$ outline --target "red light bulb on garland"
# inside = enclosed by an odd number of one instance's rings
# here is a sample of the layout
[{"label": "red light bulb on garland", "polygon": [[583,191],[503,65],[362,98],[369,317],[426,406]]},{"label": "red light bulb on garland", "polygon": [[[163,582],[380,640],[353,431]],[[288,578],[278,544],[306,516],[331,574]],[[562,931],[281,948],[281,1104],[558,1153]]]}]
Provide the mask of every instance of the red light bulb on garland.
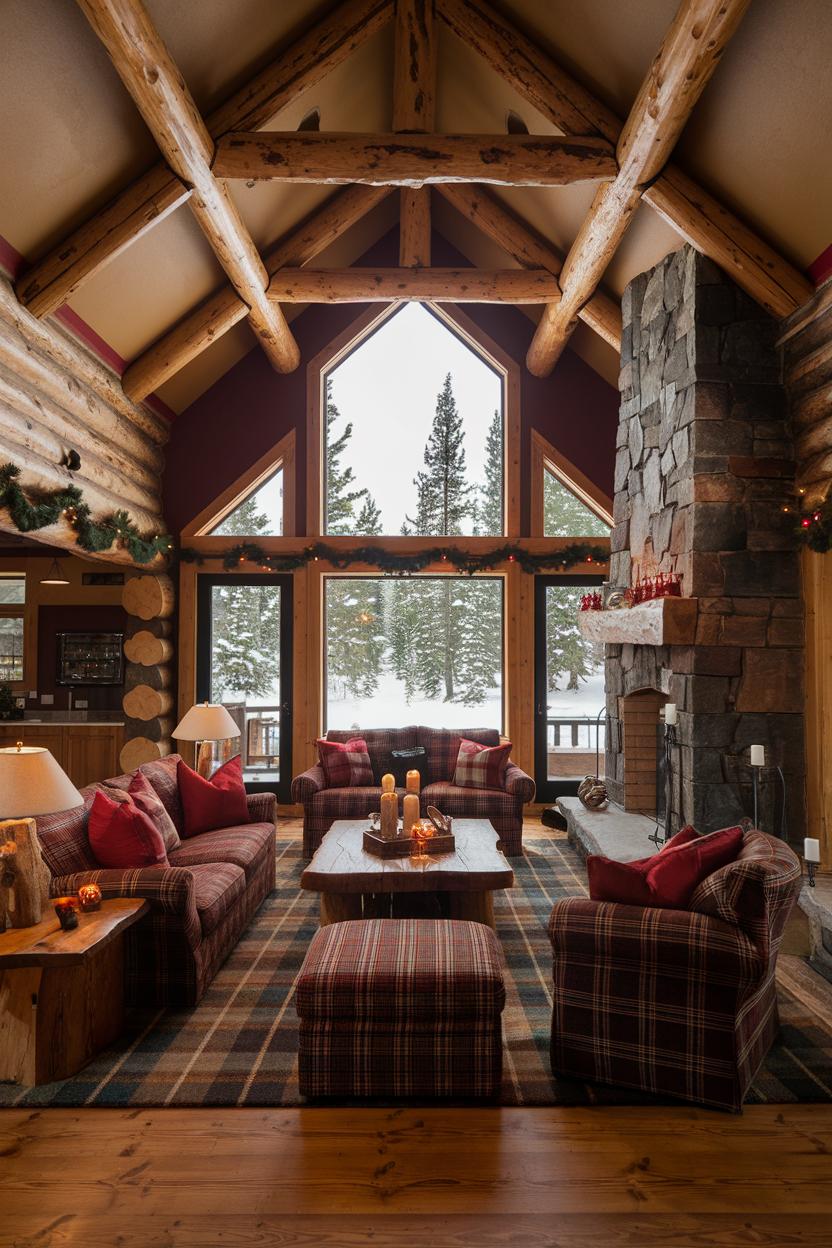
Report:
[{"label": "red light bulb on garland", "polygon": [[809,528],[812,522],[808,517],[804,517],[801,521],[801,526],[805,529]]}]

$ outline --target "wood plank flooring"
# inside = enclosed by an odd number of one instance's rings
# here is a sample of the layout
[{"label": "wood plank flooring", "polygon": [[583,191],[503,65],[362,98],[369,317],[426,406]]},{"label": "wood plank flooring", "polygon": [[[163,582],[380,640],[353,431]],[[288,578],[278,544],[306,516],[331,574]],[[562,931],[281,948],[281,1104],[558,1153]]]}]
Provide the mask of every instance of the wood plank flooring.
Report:
[{"label": "wood plank flooring", "polygon": [[[832,1105],[750,1106],[741,1117],[688,1108],[611,1107],[607,1108],[107,1110],[0,1110],[0,1248],[310,1248],[677,1248],[832,1248]],[[778,970],[826,1017],[832,993],[797,957],[785,957]],[[280,835],[298,835],[298,822],[286,820]]]},{"label": "wood plank flooring", "polygon": [[408,1248],[532,1248],[612,1248],[776,1246],[827,1248],[832,1244],[832,1106],[755,1106],[739,1117],[684,1108],[502,1109],[85,1110],[7,1111],[0,1114],[0,1244],[17,1248],[113,1248],[297,1246]]}]

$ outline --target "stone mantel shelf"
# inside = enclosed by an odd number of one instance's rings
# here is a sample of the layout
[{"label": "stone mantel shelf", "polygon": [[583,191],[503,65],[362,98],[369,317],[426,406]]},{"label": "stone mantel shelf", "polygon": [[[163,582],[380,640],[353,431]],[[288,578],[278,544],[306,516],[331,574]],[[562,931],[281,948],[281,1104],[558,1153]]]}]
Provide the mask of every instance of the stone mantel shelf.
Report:
[{"label": "stone mantel shelf", "polygon": [[659,646],[666,645],[689,645],[694,643],[698,610],[698,598],[665,597],[639,604],[629,608],[624,607],[612,610],[579,612],[578,619],[580,631],[585,639],[603,643]]}]

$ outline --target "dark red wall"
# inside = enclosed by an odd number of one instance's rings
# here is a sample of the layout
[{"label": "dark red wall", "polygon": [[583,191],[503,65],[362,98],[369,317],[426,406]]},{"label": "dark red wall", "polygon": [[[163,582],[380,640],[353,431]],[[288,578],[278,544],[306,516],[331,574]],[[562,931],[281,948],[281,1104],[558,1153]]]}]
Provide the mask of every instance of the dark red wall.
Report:
[{"label": "dark red wall", "polygon": [[[59,632],[124,632],[128,616],[121,607],[114,605],[49,605],[40,607],[38,613],[38,658],[37,687],[39,694],[54,694],[54,709],[68,708],[70,687],[57,684],[57,638]],[[120,710],[122,703],[123,686],[72,686],[73,703],[79,698],[87,701],[90,710]]]},{"label": "dark red wall", "polygon": [[[296,431],[296,533],[305,533],[306,425],[307,363],[368,308],[366,304],[312,306],[291,324],[304,361],[292,375],[277,374],[260,350],[254,349],[175,419],[167,450],[164,486],[165,515],[171,532],[175,534],[294,427]],[[535,428],[611,497],[619,394],[569,349],[564,353],[549,379],[535,379],[525,367],[525,355],[534,329],[530,320],[515,308],[495,305],[466,305],[466,312],[520,365],[523,444],[523,529],[527,534],[529,521],[528,472],[531,428]],[[363,266],[397,264],[398,231],[390,234],[357,262]],[[433,260],[438,265],[467,266],[465,259],[437,235],[433,241]]]}]

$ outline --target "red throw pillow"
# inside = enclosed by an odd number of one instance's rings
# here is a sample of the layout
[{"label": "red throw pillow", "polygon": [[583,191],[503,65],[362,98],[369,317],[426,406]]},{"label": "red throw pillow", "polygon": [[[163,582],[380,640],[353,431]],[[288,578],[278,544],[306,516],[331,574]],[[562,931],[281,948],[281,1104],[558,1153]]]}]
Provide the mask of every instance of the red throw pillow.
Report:
[{"label": "red throw pillow", "polygon": [[177,767],[177,776],[183,812],[183,836],[189,838],[211,830],[220,829],[251,822],[243,780],[241,759],[239,754],[227,762],[216,771],[210,780],[205,779],[180,760]]},{"label": "red throw pillow", "polygon": [[88,821],[88,839],[93,854],[99,864],[104,868],[130,869],[158,865],[169,865],[163,839],[152,819],[129,798],[119,801],[114,800],[99,789],[95,794]]},{"label": "red throw pillow", "polygon": [[486,747],[462,737],[452,783],[458,786],[485,789],[505,789],[505,772],[508,764],[512,746],[511,741],[494,747]]},{"label": "red throw pillow", "polygon": [[141,772],[137,771],[130,782],[127,792],[139,809],[149,816],[162,837],[166,852],[172,852],[180,843],[180,838],[174,823],[154,788]]},{"label": "red throw pillow", "polygon": [[592,855],[587,858],[587,871],[591,899],[662,908],[684,909],[698,884],[720,867],[734,860],[742,844],[743,837],[742,828],[735,827],[722,830],[699,837],[692,828],[685,828],[668,842],[658,854],[628,863],[617,862],[599,855]]},{"label": "red throw pillow", "polygon": [[327,788],[338,788],[362,786],[370,786],[374,783],[371,763],[365,739],[358,737],[344,742],[336,742],[321,738],[317,742],[320,764],[324,772]]}]

